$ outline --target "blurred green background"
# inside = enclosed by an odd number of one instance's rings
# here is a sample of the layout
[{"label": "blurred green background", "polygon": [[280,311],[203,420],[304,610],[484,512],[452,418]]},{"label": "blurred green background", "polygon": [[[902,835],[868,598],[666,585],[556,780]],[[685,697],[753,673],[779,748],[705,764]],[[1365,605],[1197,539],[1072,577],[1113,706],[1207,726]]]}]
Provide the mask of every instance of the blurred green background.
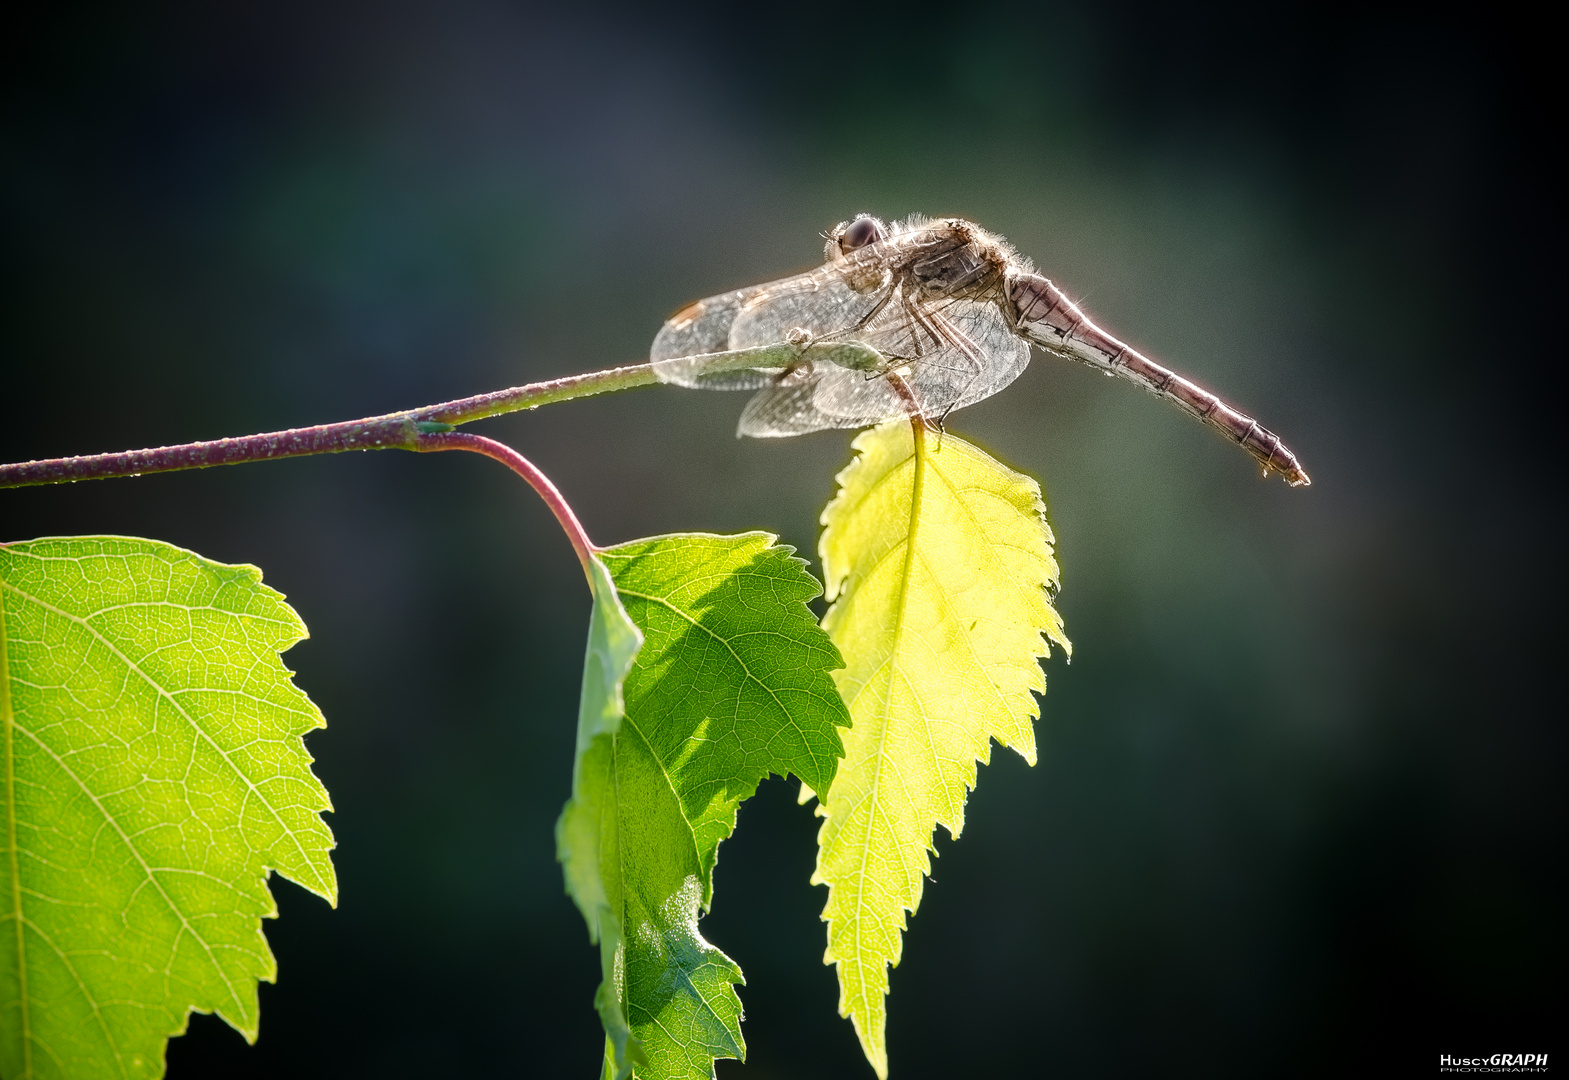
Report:
[{"label": "blurred green background", "polygon": [[[1454,22],[1316,5],[1207,8],[1126,2],[986,6],[524,7],[500,3],[24,5],[0,40],[1,460],[140,447],[348,418],[641,359],[665,315],[692,299],[814,265],[824,230],[855,213],[965,215],[1006,236],[1115,332],[1263,420],[1299,454],[1315,483],[1304,492],[1262,480],[1241,451],[1132,387],[1050,358],[949,426],[1043,482],[1060,544],[1073,665],[1050,661],[1034,770],[1004,750],[982,771],[962,843],[947,838],[894,980],[889,1034],[893,1076],[1307,1076],[1432,1068],[1436,1055],[1559,1050],[1565,943],[1565,734],[1555,684],[1561,537],[1551,311],[1562,308],[1556,220],[1534,107],[1551,66],[1488,11]],[[253,1049],[211,1016],[170,1045],[171,1077],[593,1076],[598,1059],[597,960],[553,862],[552,826],[567,792],[587,595],[567,543],[527,488],[487,460],[362,454],[0,494],[0,539],[91,532],[149,535],[264,570],[313,630],[287,658],[331,725],[308,743],[335,801],[341,909],[277,882],[279,986],[262,988],[262,1039]],[[809,555],[849,435],[738,443],[731,435],[744,397],[656,388],[486,422],[473,429],[511,442],[552,475],[601,544],[672,530],[772,530]],[[706,934],[744,967],[750,1064],[722,1063],[721,1077],[870,1077],[837,1003],[810,875],[816,822],[777,779],[748,804],[721,856]]]}]

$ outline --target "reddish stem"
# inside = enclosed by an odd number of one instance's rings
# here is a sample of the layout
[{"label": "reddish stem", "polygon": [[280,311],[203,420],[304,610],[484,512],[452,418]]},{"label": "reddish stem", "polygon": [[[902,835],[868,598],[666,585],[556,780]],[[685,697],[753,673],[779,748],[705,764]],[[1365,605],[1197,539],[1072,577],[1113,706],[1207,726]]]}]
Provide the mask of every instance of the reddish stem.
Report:
[{"label": "reddish stem", "polygon": [[[17,487],[202,468],[221,465],[358,450],[387,449],[417,450],[421,434],[429,429],[576,398],[656,383],[650,363],[566,377],[376,417],[245,436],[139,450],[0,465],[0,488]],[[737,363],[750,357],[740,352]]]},{"label": "reddish stem", "polygon": [[505,444],[489,438],[461,432],[419,434],[413,448],[420,452],[459,450],[482,454],[505,465],[528,482],[545,502],[567,535],[586,573],[593,555],[600,550],[589,538],[570,506],[549,478],[524,456]]}]

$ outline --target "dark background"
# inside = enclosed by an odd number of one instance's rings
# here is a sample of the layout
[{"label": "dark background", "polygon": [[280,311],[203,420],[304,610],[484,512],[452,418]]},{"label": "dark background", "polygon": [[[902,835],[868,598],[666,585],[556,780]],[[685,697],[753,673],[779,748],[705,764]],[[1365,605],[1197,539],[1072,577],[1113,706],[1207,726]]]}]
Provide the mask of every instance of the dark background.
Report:
[{"label": "dark background", "polygon": [[[1308,5],[1232,10],[1132,3],[856,8],[840,4],[646,12],[585,1],[557,11],[465,0],[441,5],[284,3],[13,9],[0,42],[1,461],[146,446],[359,416],[640,359],[665,315],[691,299],[813,265],[823,230],[858,211],[966,215],[1007,236],[1111,328],[1279,430],[1315,478],[1308,491],[1264,481],[1236,448],[1131,387],[1049,358],[950,426],[1043,481],[1060,541],[1072,666],[1051,660],[1034,770],[1006,751],[982,772],[962,843],[947,839],[893,981],[889,1043],[896,1080],[964,1076],[1314,1076],[1436,1069],[1437,1055],[1563,1050],[1565,715],[1558,701],[1560,399],[1558,183],[1547,174],[1548,33],[1480,8],[1458,21]],[[575,560],[541,505],[514,477],[483,459],[389,452],[0,493],[0,539],[91,532],[149,535],[264,570],[313,630],[287,658],[331,725],[308,741],[335,802],[341,908],[276,882],[282,918],[266,927],[280,966],[255,1048],[210,1016],[169,1047],[171,1077],[593,1076],[601,1045],[591,998],[599,966],[553,860],[552,825],[567,792],[587,596]],[[819,513],[848,454],[845,432],[758,443],[731,438],[742,398],[656,388],[483,423],[549,471],[602,544],[672,530],[766,528],[813,554]],[[724,1077],[869,1077],[822,957],[821,890],[808,885],[816,823],[777,779],[743,808],[704,931],[744,967],[750,1064],[722,1063]]]}]

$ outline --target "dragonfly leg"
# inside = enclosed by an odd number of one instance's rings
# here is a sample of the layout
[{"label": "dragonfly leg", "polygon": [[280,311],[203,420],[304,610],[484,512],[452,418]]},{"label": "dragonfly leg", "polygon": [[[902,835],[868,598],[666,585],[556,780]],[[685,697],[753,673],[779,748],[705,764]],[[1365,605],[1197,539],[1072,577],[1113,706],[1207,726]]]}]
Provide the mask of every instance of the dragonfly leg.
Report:
[{"label": "dragonfly leg", "polygon": [[916,306],[912,304],[907,307],[908,315],[929,335],[939,351],[945,348],[960,355],[969,371],[969,377],[957,393],[951,397],[943,411],[940,423],[962,401],[986,369],[985,359],[977,347],[961,329],[939,309],[923,312]]},{"label": "dragonfly leg", "polygon": [[898,291],[899,280],[895,278],[886,289],[883,295],[871,309],[852,326],[848,328],[846,332],[852,332],[862,330],[872,322],[883,310],[893,298]]}]

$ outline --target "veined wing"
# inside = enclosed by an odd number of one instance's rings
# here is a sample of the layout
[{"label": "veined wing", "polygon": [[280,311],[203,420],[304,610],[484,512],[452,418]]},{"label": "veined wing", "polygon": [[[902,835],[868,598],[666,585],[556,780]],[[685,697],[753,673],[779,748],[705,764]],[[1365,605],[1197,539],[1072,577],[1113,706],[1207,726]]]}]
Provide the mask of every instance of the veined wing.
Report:
[{"label": "veined wing", "polygon": [[[1030,361],[1029,343],[1017,336],[993,299],[947,299],[930,303],[893,296],[863,325],[837,330],[825,336],[861,342],[879,351],[905,381],[922,415],[935,419],[990,396],[1016,379]],[[818,365],[815,370],[800,370],[760,391],[743,413],[738,433],[755,437],[781,437],[830,428],[855,428],[910,414],[911,405],[882,373]],[[775,309],[800,311],[800,295],[757,305],[741,318],[752,317],[754,326],[763,323],[757,312],[783,324]],[[862,298],[838,309],[852,313],[864,305],[870,312],[882,299]]]},{"label": "veined wing", "polygon": [[771,384],[771,375],[762,371],[741,369],[711,374],[704,374],[704,356],[728,350],[731,328],[745,298],[768,286],[758,286],[725,293],[692,303],[670,317],[656,336],[650,351],[655,376],[662,382],[693,388],[724,390],[756,389]]},{"label": "veined wing", "polygon": [[729,350],[774,345],[804,334],[806,340],[835,337],[837,332],[854,325],[875,308],[886,289],[861,292],[852,287],[838,264],[826,264],[818,269],[776,281],[711,297],[690,305],[669,318],[650,347],[655,376],[664,382],[705,389],[747,389],[771,386],[780,369],[740,370],[705,375],[703,356]]},{"label": "veined wing", "polygon": [[[881,352],[902,376],[925,416],[935,419],[990,396],[1017,378],[1029,362],[1029,344],[1014,333],[994,300],[965,298],[942,300],[927,305],[917,301],[891,303],[862,332],[850,335]],[[876,422],[908,412],[908,406],[884,378],[871,387],[863,385],[866,379],[825,378],[816,397],[816,405],[823,413],[864,423]]]},{"label": "veined wing", "polygon": [[[863,257],[858,263],[834,262],[808,273],[763,286],[744,300],[732,326],[730,348],[764,345],[802,335],[821,341],[858,341],[870,345],[874,337],[901,340],[897,332],[877,333],[878,319],[894,307],[891,273]],[[754,437],[786,437],[831,428],[856,427],[909,412],[880,373],[819,363],[780,373],[748,403],[740,419],[737,434]],[[824,410],[821,403],[836,403],[837,408]]]},{"label": "veined wing", "polygon": [[[952,409],[967,407],[997,393],[1019,377],[1028,365],[1031,355],[1029,342],[1017,335],[995,301],[957,301],[951,308],[938,307],[937,315],[947,317],[950,332],[960,335],[986,358],[978,375],[959,390],[951,405]],[[922,372],[918,371],[913,374],[917,390],[922,386]]]},{"label": "veined wing", "polygon": [[[1014,335],[993,303],[950,299],[920,310],[920,318],[932,331],[912,327],[913,314],[884,318],[883,311],[865,328],[842,335],[878,349],[903,378],[921,414],[933,419],[991,395],[1018,376],[1029,360],[1029,345]],[[757,394],[742,413],[738,434],[755,437],[783,437],[832,428],[855,428],[911,414],[911,404],[894,387],[884,371],[865,371],[820,364],[791,371]],[[921,355],[911,359],[919,338]]]},{"label": "veined wing", "polygon": [[921,413],[934,418],[993,394],[1017,377],[1029,360],[1029,346],[1012,332],[996,301],[1001,296],[927,297],[897,271],[914,258],[929,258],[947,238],[918,231],[867,246],[808,273],[701,301],[673,317],[654,342],[655,373],[664,381],[711,388],[763,387],[743,412],[738,433],[758,437],[789,436],[826,428],[857,427],[909,414],[911,405],[879,370],[850,369],[827,363],[704,376],[702,353],[771,346],[786,341],[856,341],[879,351],[905,380]]},{"label": "veined wing", "polygon": [[783,373],[772,380],[770,385],[753,396],[743,410],[738,423],[737,435],[760,438],[793,436],[831,428],[857,425],[842,423],[816,409],[814,398],[824,373],[821,369],[803,368]]},{"label": "veined wing", "polygon": [[730,349],[763,346],[785,340],[795,330],[817,339],[858,340],[891,355],[910,357],[920,355],[921,335],[890,290],[909,288],[898,273],[916,259],[932,257],[944,244],[953,245],[952,238],[919,229],[853,250],[812,271],[746,291],[730,332]]},{"label": "veined wing", "polygon": [[848,333],[884,303],[889,289],[875,278],[869,287],[855,288],[841,263],[829,263],[815,270],[751,289],[740,303],[730,331],[729,349],[771,345],[803,333],[811,339],[862,340],[861,335]]},{"label": "veined wing", "polygon": [[[656,375],[667,382],[697,376],[685,385],[710,386],[727,376],[701,376],[695,363],[660,362],[660,349],[698,347],[710,352],[772,345],[795,338],[826,341],[865,340],[854,328],[887,302],[890,274],[858,265],[852,282],[844,263],[830,263],[810,272],[701,302],[702,310],[689,327],[673,327],[674,318],[656,340]],[[907,412],[885,382],[873,373],[818,363],[797,368],[735,373],[760,377],[762,382],[728,383],[728,387],[762,386],[741,415],[737,434],[755,437],[784,437],[830,428],[863,426],[869,413],[881,419]],[[843,399],[860,392],[866,400],[847,415],[828,415],[813,403],[822,386],[841,387],[836,396]],[[720,324],[728,325],[728,339],[720,344],[717,337]]]}]

